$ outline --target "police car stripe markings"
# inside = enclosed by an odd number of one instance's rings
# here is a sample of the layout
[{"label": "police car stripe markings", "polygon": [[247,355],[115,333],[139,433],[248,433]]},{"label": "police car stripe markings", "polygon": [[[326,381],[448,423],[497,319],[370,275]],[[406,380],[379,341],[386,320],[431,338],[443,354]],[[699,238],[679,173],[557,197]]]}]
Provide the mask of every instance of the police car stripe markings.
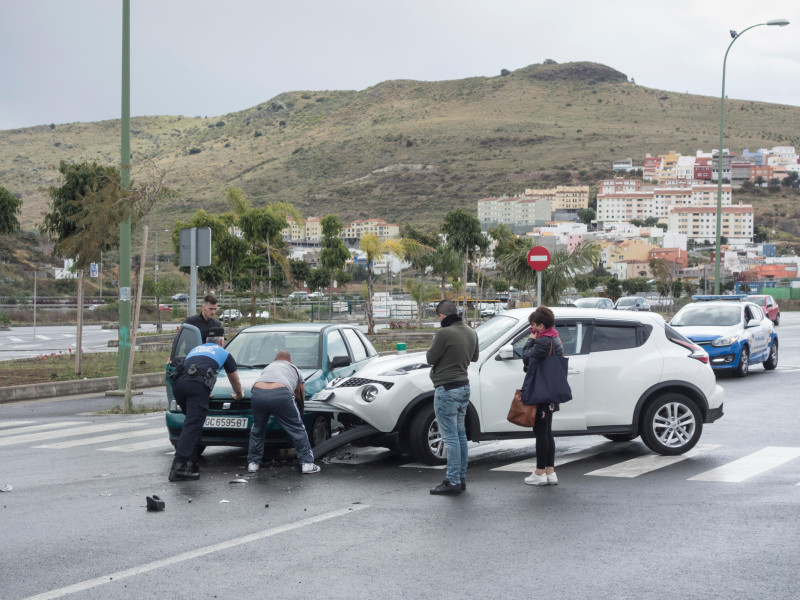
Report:
[{"label": "police car stripe markings", "polygon": [[60,449],[111,442],[137,437],[156,435],[164,435],[165,432],[163,427],[124,432],[97,437],[85,438],[35,446],[35,448],[41,448]]},{"label": "police car stripe markings", "polygon": [[800,456],[800,448],[792,447],[768,447],[722,466],[689,478],[690,481],[731,482],[738,483],[768,471]]},{"label": "police car stripe markings", "polygon": [[88,422],[54,422],[52,423],[47,423],[23,427],[18,427],[0,432],[0,437],[24,434],[40,431],[80,425],[84,425]]},{"label": "police car stripe markings", "polygon": [[137,423],[124,422],[126,423],[115,423],[71,428],[62,430],[48,431],[37,433],[22,435],[0,439],[0,446],[6,446],[16,444],[41,441],[55,438],[76,436],[91,433],[134,427],[138,425]]},{"label": "police car stripe markings", "polygon": [[702,454],[719,447],[718,445],[706,444],[698,444],[691,450],[681,455],[673,456],[666,456],[651,454],[645,455],[597,470],[586,473],[586,475],[595,476],[631,478],[663,468]]}]

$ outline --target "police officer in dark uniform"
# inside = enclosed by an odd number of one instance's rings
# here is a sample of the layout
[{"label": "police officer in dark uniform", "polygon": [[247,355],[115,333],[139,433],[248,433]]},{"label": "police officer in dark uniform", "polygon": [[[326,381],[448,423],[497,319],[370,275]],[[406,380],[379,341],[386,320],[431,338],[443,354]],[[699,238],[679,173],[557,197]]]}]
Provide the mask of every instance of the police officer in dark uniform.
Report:
[{"label": "police officer in dark uniform", "polygon": [[207,341],[191,350],[185,358],[182,372],[173,385],[173,391],[176,401],[185,414],[184,422],[169,476],[169,481],[190,480],[199,479],[199,471],[197,467],[197,451],[202,435],[202,429],[209,407],[210,393],[216,381],[218,371],[224,368],[234,391],[233,397],[240,400],[244,397],[243,391],[237,371],[237,366],[232,356],[222,347],[224,340],[224,330],[220,327],[211,327],[208,333]]}]

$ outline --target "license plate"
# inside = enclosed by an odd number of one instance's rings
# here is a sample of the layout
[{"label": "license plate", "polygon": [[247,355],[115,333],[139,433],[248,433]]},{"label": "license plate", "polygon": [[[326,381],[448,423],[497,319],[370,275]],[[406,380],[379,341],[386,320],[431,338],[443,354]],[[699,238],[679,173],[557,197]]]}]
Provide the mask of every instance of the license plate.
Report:
[{"label": "license plate", "polygon": [[247,429],[248,425],[248,418],[244,417],[206,417],[203,427],[206,428],[220,428],[243,429]]},{"label": "license plate", "polygon": [[314,400],[324,401],[330,399],[335,393],[331,390],[323,390],[316,393],[313,397]]}]

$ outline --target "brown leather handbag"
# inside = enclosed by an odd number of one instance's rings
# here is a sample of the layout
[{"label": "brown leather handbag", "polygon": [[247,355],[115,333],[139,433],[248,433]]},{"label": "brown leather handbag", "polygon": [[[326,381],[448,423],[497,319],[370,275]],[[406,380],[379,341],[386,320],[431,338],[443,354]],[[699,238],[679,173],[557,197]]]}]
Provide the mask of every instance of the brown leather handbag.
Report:
[{"label": "brown leather handbag", "polygon": [[527,405],[522,402],[522,390],[518,388],[515,392],[507,417],[507,420],[512,423],[524,427],[532,427],[534,426],[538,405]]}]

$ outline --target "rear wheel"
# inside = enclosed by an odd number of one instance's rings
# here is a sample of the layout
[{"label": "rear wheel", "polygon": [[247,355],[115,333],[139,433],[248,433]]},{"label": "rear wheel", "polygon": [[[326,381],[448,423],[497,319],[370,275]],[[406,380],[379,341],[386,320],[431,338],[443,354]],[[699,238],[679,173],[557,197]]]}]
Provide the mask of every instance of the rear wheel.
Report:
[{"label": "rear wheel", "polygon": [[616,442],[626,442],[631,441],[639,436],[631,433],[632,434],[603,434],[603,438],[604,437],[611,441]]},{"label": "rear wheel", "polygon": [[774,339],[771,345],[770,350],[769,357],[763,364],[765,370],[773,370],[777,367],[778,363],[778,340]]},{"label": "rear wheel", "polygon": [[780,314],[779,312],[776,316],[774,323],[775,326],[778,326],[780,321]]},{"label": "rear wheel", "polygon": [[737,377],[744,377],[748,374],[749,368],[749,351],[746,345],[742,349],[739,360],[739,365],[734,371],[734,375]]},{"label": "rear wheel", "polygon": [[418,411],[411,422],[411,429],[409,433],[409,444],[412,455],[420,462],[430,465],[440,465],[446,463],[446,450],[444,442],[432,405],[427,405]]},{"label": "rear wheel", "polygon": [[696,445],[702,432],[702,417],[694,401],[682,394],[670,393],[656,399],[649,404],[644,413],[640,429],[642,439],[649,449],[661,455],[679,455],[685,453]]}]

